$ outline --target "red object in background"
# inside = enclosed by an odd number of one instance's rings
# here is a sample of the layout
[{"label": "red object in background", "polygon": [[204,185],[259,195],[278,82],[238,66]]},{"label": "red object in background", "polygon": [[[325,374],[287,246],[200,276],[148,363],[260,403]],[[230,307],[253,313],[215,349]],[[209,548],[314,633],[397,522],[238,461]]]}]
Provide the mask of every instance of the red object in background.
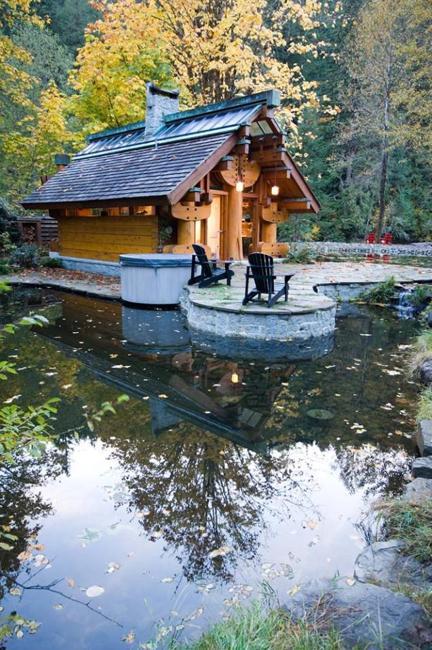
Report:
[{"label": "red object in background", "polygon": [[367,235],[367,243],[370,244],[374,244],[375,242],[375,234],[376,233],[372,232]]},{"label": "red object in background", "polygon": [[385,232],[381,239],[381,243],[387,245],[393,244],[392,243],[392,234],[388,232],[386,234]]}]

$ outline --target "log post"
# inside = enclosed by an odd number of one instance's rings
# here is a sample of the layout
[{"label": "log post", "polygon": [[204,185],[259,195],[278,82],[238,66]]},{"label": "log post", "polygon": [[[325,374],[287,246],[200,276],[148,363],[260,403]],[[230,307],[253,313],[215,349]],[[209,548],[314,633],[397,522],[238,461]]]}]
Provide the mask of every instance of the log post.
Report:
[{"label": "log post", "polygon": [[242,223],[243,193],[236,190],[234,186],[228,185],[228,210],[226,226],[226,235],[225,242],[226,257],[236,260],[240,260],[243,258],[242,241]]},{"label": "log post", "polygon": [[271,244],[276,243],[277,239],[277,224],[263,221],[261,223],[261,241]]},{"label": "log post", "polygon": [[191,246],[195,241],[195,221],[183,221],[179,220],[177,226],[177,244],[182,245],[187,245]]}]

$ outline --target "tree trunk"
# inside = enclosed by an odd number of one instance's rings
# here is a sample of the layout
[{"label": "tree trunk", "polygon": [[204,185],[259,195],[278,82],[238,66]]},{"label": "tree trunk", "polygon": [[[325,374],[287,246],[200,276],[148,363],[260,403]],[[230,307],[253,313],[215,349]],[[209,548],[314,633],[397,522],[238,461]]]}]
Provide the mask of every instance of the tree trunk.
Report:
[{"label": "tree trunk", "polygon": [[388,156],[387,146],[384,144],[381,161],[380,181],[379,196],[379,210],[378,219],[375,232],[375,240],[378,244],[380,241],[383,229],[385,216],[385,195],[387,180]]},{"label": "tree trunk", "polygon": [[379,211],[375,234],[375,240],[378,244],[380,241],[383,229],[385,216],[385,198],[387,181],[388,161],[388,145],[389,117],[389,104],[390,96],[389,89],[390,65],[387,73],[386,94],[384,104],[383,127],[384,134],[383,135],[380,171],[379,196]]}]

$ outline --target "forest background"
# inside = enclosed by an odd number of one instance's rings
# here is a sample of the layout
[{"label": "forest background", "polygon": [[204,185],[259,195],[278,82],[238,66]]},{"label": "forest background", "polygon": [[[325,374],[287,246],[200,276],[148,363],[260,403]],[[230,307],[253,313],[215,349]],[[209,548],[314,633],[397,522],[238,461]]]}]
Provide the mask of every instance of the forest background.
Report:
[{"label": "forest background", "polygon": [[0,0],[0,212],[19,215],[21,199],[40,183],[40,177],[54,172],[53,154],[78,151],[89,133],[145,118],[145,81],[181,89],[182,109],[276,86],[282,92],[282,108],[278,117],[287,133],[290,151],[311,184],[322,206],[318,216],[298,216],[284,225],[283,238],[343,241],[362,240],[372,229],[390,230],[397,242],[432,240],[432,3],[428,0],[254,0],[191,0]]}]

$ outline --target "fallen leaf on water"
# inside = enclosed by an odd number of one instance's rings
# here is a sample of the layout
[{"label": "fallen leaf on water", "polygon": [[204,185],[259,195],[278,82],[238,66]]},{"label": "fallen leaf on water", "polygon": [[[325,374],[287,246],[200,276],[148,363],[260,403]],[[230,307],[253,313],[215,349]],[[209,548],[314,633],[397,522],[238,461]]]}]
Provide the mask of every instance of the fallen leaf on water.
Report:
[{"label": "fallen leaf on water", "polygon": [[68,578],[67,581],[68,586],[72,588],[75,588],[76,584],[76,581],[72,578]]},{"label": "fallen leaf on water", "polygon": [[10,589],[9,592],[12,596],[21,596],[22,594],[22,589],[18,587],[14,587]]},{"label": "fallen leaf on water", "polygon": [[298,585],[294,585],[291,589],[287,591],[287,594],[291,596],[293,596],[300,591],[300,586]]},{"label": "fallen leaf on water", "polygon": [[98,597],[103,594],[105,590],[104,589],[103,587],[97,585],[93,585],[86,589],[86,594],[89,598],[93,598]]},{"label": "fallen leaf on water", "polygon": [[32,557],[32,552],[31,550],[27,550],[22,552],[17,556],[17,558],[20,562],[24,562]]},{"label": "fallen leaf on water", "polygon": [[135,640],[136,637],[134,632],[132,631],[129,632],[129,633],[122,638],[122,641],[128,644],[133,644]]},{"label": "fallen leaf on water", "polygon": [[215,549],[209,553],[209,558],[212,559],[217,557],[224,556],[231,552],[232,552],[232,548],[228,546],[221,546],[220,548],[216,549]]},{"label": "fallen leaf on water", "polygon": [[106,573],[110,574],[120,569],[120,564],[119,564],[115,562],[109,562],[108,565],[108,569],[107,567]]},{"label": "fallen leaf on water", "polygon": [[61,610],[63,609],[63,605],[59,603],[56,604],[54,604],[53,607],[55,610]]},{"label": "fallen leaf on water", "polygon": [[168,584],[168,583],[172,583],[174,579],[173,577],[168,577],[161,579],[161,583]]}]

